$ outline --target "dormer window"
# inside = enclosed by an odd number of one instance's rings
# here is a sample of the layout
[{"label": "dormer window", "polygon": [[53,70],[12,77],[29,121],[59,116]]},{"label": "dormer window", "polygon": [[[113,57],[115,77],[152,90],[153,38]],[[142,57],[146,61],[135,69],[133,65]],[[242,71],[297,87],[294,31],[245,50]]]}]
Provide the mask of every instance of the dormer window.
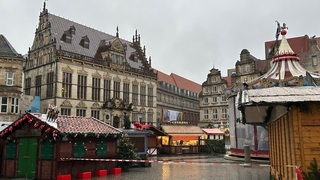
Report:
[{"label": "dormer window", "polygon": [[116,53],[112,53],[111,57],[112,63],[117,64],[123,64],[124,60],[124,59],[123,55],[118,54]]},{"label": "dormer window", "polygon": [[64,31],[64,33],[61,38],[62,41],[67,43],[71,43],[72,41],[72,35],[74,35],[76,30],[74,26],[70,26],[70,28],[66,31]]},{"label": "dormer window", "polygon": [[89,45],[90,41],[88,37],[86,36],[82,37],[82,38],[80,42],[80,45],[85,48],[89,49]]},{"label": "dormer window", "polygon": [[67,31],[65,31],[61,38],[62,41],[67,43],[71,43],[72,41],[72,35],[69,30]]},{"label": "dormer window", "polygon": [[70,26],[69,31],[71,34],[75,35],[75,32],[76,30],[74,26]]}]

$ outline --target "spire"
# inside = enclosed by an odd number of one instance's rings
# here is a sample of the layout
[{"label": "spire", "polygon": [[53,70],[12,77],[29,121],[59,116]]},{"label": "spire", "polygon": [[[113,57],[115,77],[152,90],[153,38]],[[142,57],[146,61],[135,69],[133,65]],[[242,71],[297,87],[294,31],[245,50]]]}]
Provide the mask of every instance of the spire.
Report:
[{"label": "spire", "polygon": [[138,38],[136,37],[138,36],[137,33],[137,28],[135,31],[135,41],[136,43]]},{"label": "spire", "polygon": [[151,56],[149,56],[149,64],[151,68],[151,63],[152,59],[151,61]]},{"label": "spire", "polygon": [[119,29],[117,25],[116,30],[116,37],[120,38],[119,37]]},{"label": "spire", "polygon": [[46,7],[46,2],[44,0],[43,9],[43,13],[45,11]]},{"label": "spire", "polygon": [[44,11],[40,12],[40,15],[46,14],[48,11],[46,8],[46,1],[48,0],[44,0],[43,6],[43,10]]}]

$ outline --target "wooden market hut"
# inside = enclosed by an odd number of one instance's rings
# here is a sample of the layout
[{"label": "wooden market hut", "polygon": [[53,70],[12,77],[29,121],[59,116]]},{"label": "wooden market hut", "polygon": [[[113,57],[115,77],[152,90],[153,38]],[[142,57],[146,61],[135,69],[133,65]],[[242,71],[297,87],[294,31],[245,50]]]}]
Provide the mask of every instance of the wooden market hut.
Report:
[{"label": "wooden market hut", "polygon": [[314,157],[319,165],[320,161],[320,150],[319,146],[320,140],[320,87],[304,86],[306,87],[275,87],[260,89],[245,90],[242,94],[243,94],[241,103],[245,121],[250,124],[268,125],[268,134],[271,172],[271,176],[277,179],[295,179],[296,175],[296,168],[300,167],[302,171],[307,172],[311,162]]},{"label": "wooden market hut", "polygon": [[148,131],[144,130],[128,129],[122,129],[122,132],[128,136],[130,142],[134,144],[135,151],[141,158],[145,159],[147,156],[147,143]]},{"label": "wooden market hut", "polygon": [[82,172],[93,172],[101,169],[106,170],[116,167],[116,162],[88,161],[88,158],[97,158],[101,159],[106,158],[113,158],[117,157],[117,139],[122,135],[121,131],[105,123],[94,118],[84,117],[58,116],[35,114],[27,113],[0,132],[2,152],[1,157],[1,177],[10,178],[18,178],[16,177],[39,179],[43,180],[48,179],[55,179],[59,176],[68,174],[73,180]]},{"label": "wooden market hut", "polygon": [[147,144],[148,152],[148,156],[154,156],[159,154],[159,149],[161,146],[161,138],[167,136],[168,136],[168,134],[156,127],[152,125],[149,125],[149,127],[147,129],[149,133],[148,134],[148,146]]},{"label": "wooden market hut", "polygon": [[205,139],[219,140],[223,140],[224,138],[225,133],[218,128],[205,128],[203,129],[202,129],[206,135]]},{"label": "wooden market hut", "polygon": [[161,145],[161,136],[165,136],[169,135],[158,128],[150,124],[141,124],[137,122],[134,123],[134,128],[130,129],[122,129],[123,133],[127,134],[129,138],[130,141],[134,144],[136,149],[135,148],[136,153],[143,157],[147,158],[147,156],[151,156],[158,155],[158,150]]},{"label": "wooden market hut", "polygon": [[162,137],[162,146],[160,150],[162,154],[188,154],[199,153],[200,151],[199,145],[199,140],[204,136],[204,132],[202,131],[200,127],[191,125],[163,125],[162,128],[168,135],[167,137]]}]

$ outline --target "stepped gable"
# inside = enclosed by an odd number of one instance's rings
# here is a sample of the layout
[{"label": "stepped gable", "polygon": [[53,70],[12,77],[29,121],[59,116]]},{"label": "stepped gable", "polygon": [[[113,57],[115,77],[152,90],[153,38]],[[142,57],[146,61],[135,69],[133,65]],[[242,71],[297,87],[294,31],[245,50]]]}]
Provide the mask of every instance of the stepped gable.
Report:
[{"label": "stepped gable", "polygon": [[21,57],[23,56],[18,53],[16,51],[13,47],[5,37],[4,35],[0,34],[0,57],[16,57],[23,58]]}]

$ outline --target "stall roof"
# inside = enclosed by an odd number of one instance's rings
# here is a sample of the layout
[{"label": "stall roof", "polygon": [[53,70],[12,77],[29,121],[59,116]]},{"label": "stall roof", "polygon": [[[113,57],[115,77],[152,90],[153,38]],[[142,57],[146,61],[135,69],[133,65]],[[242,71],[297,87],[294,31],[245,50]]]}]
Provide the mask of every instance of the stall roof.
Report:
[{"label": "stall roof", "polygon": [[204,135],[204,134],[200,127],[196,126],[192,126],[184,125],[186,126],[180,125],[163,125],[162,127],[163,129],[168,135],[173,136],[200,136]]},{"label": "stall roof", "polygon": [[86,133],[103,134],[107,133],[112,134],[118,134],[122,133],[121,131],[108,124],[101,121],[92,117],[84,117],[78,116],[72,117],[74,116],[59,116],[56,120],[57,124],[57,127],[60,132],[69,133]]},{"label": "stall roof", "polygon": [[23,125],[28,123],[35,128],[39,128],[44,133],[52,135],[52,137],[56,137],[59,133],[80,134],[101,134],[105,135],[114,134],[122,134],[122,131],[119,130],[97,119],[89,117],[81,117],[79,116],[75,117],[69,116],[59,116],[55,119],[46,119],[47,116],[42,114],[36,114],[26,113],[17,120],[13,122],[9,125],[4,128],[0,133],[0,137],[3,138],[7,136],[18,129]]},{"label": "stall roof", "polygon": [[137,136],[137,135],[141,136],[145,136],[149,133],[148,132],[147,130],[143,130],[129,129],[120,129],[123,133],[128,134],[130,137],[130,135],[134,135]]},{"label": "stall roof", "polygon": [[252,89],[243,91],[241,101],[242,99],[242,104],[247,105],[249,105],[259,103],[277,103],[298,102],[319,101],[320,101],[320,89],[319,87],[307,86],[304,86],[300,87],[275,87],[259,89]]},{"label": "stall roof", "polygon": [[224,132],[217,128],[212,129],[210,128],[203,128],[205,129],[201,129],[207,134],[226,134]]},{"label": "stall roof", "polygon": [[158,136],[168,136],[168,134],[167,133],[152,125],[151,124],[148,128],[148,130],[149,130],[151,134]]}]

